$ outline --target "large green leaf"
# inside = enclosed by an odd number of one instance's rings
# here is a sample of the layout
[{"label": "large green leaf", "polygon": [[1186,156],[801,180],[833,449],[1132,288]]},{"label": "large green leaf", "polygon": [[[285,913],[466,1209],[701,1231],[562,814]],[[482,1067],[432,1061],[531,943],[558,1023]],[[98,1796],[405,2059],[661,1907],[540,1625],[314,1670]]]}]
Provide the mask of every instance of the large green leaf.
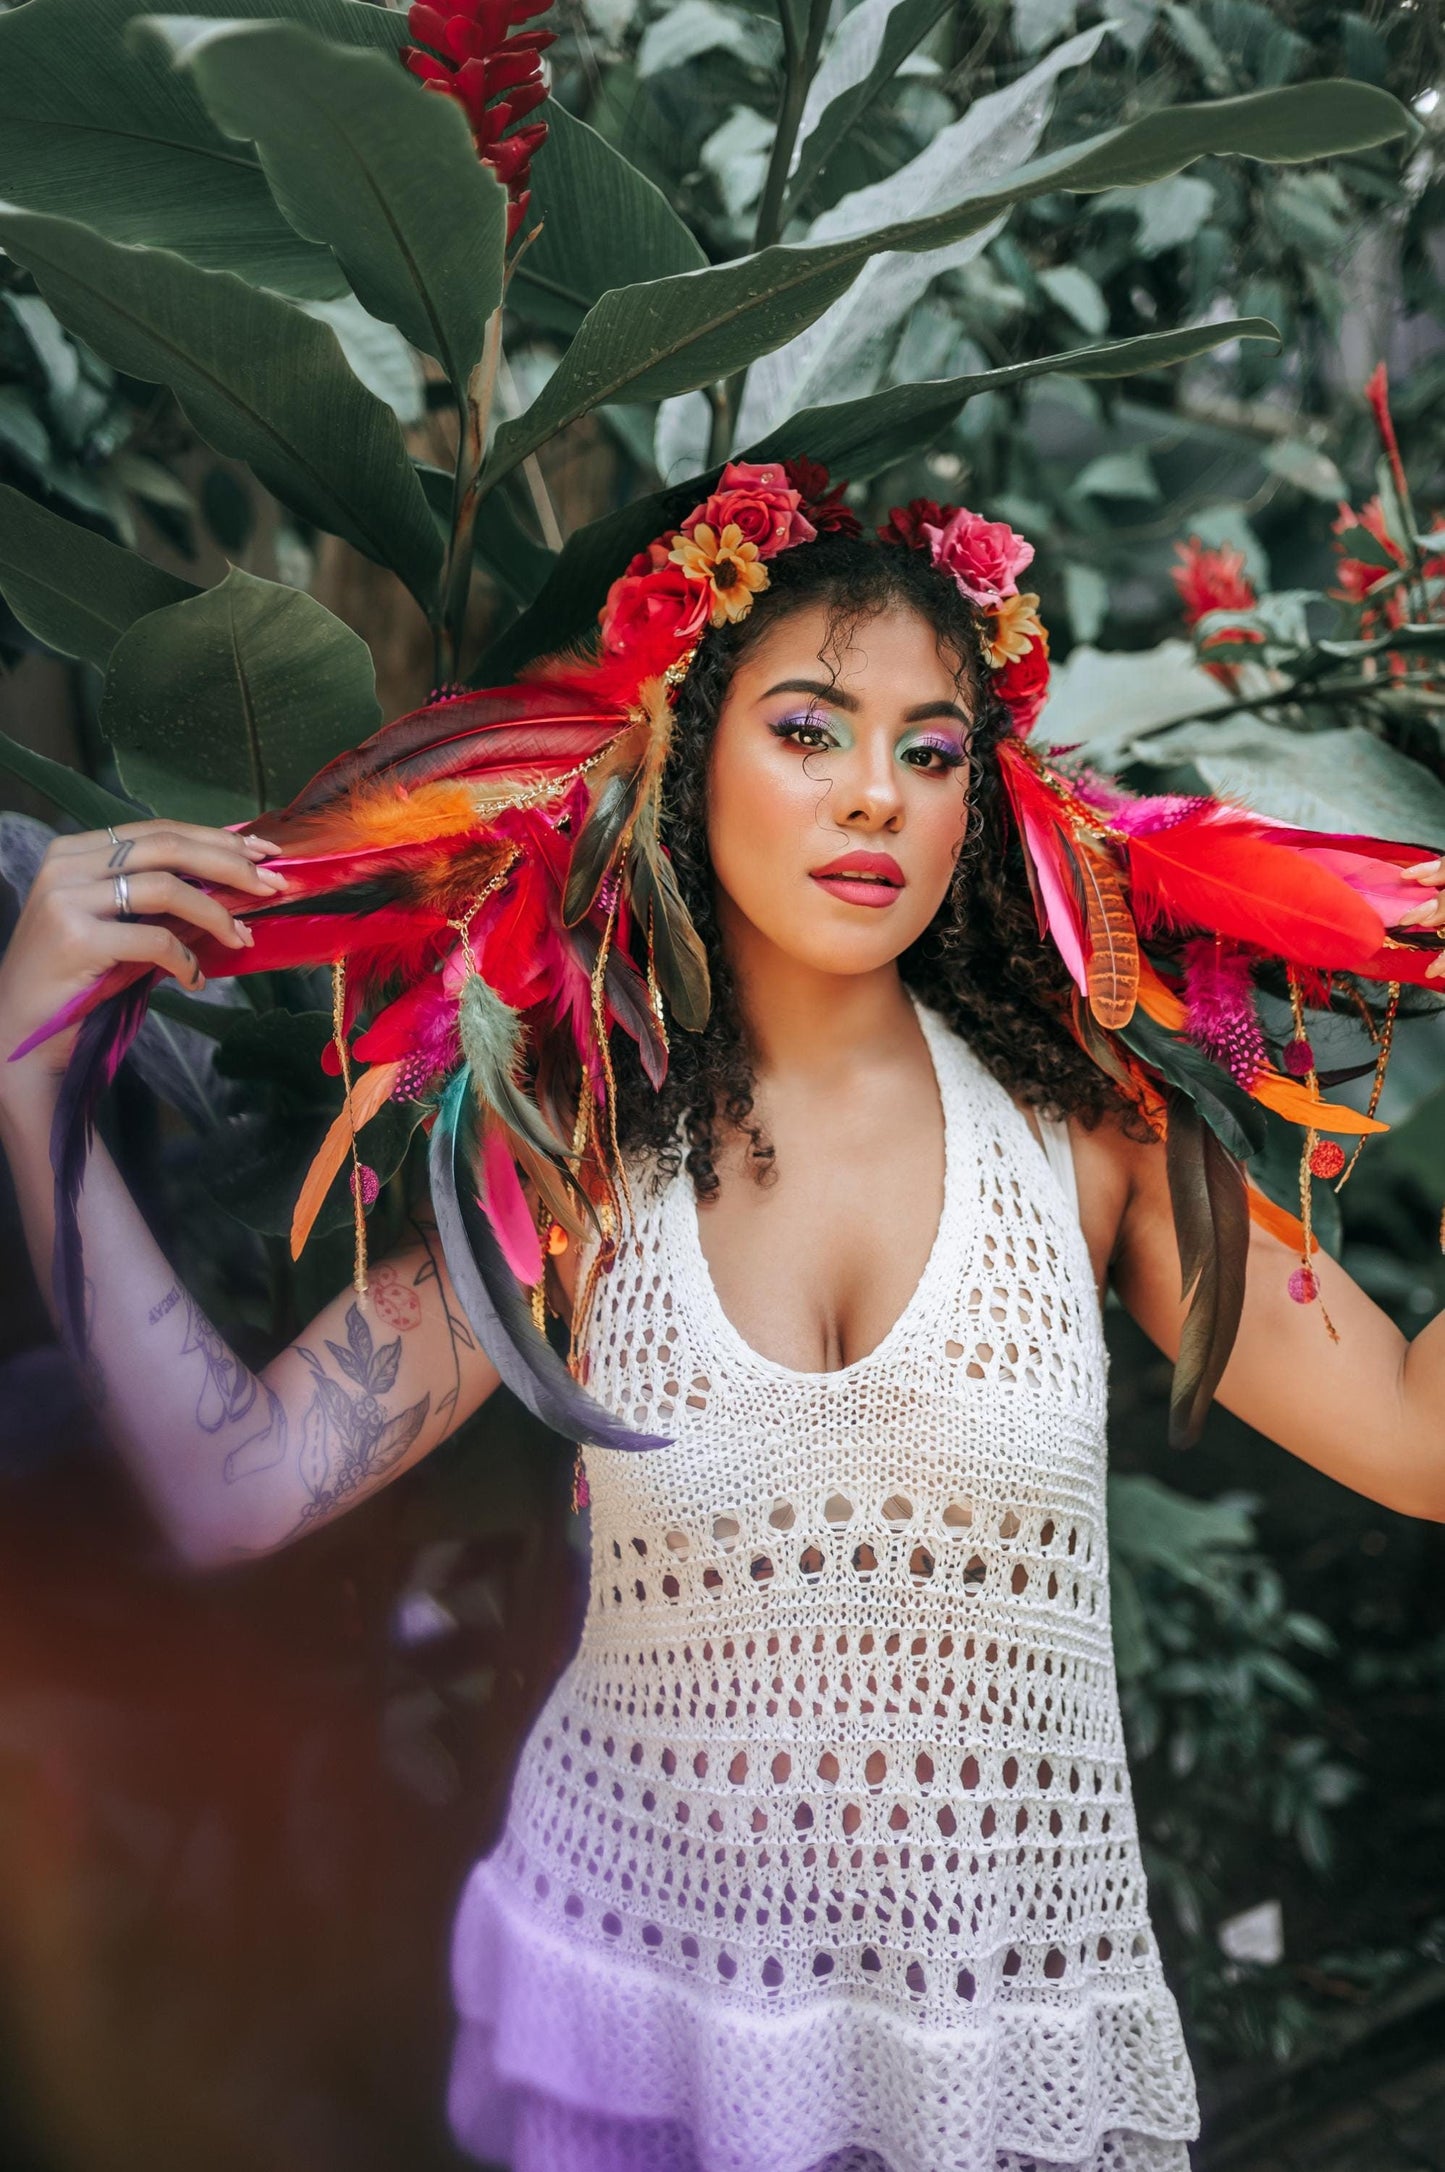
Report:
[{"label": "large green leaf", "polygon": [[570,336],[604,292],[706,267],[707,260],[700,246],[657,187],[591,128],[554,103],[547,108],[548,138],[532,162],[528,229],[541,220],[541,235],[519,256],[509,290],[509,303],[539,325]]},{"label": "large green leaf", "polygon": [[1434,851],[1445,845],[1445,786],[1433,772],[1359,726],[1312,732],[1291,731],[1254,717],[1241,717],[1212,724],[1202,721],[1162,735],[1149,746],[1151,755],[1163,748],[1171,760],[1189,760],[1209,792],[1237,797],[1262,814],[1303,827],[1368,834],[1410,844],[1426,840]]},{"label": "large green leaf", "polygon": [[[114,239],[169,247],[208,268],[226,269],[297,296],[320,298],[344,293],[345,279],[330,252],[302,238],[277,209],[253,152],[219,133],[193,85],[158,63],[156,52],[131,50],[124,37],[131,20],[146,11],[146,0],[29,0],[0,14],[0,197],[28,208],[76,218]],[[195,13],[255,18],[287,17],[345,45],[393,51],[407,38],[405,17],[359,0],[226,0],[212,9],[197,5]]]},{"label": "large green leaf", "polygon": [[[909,452],[923,449],[974,395],[1050,371],[1093,377],[1115,376],[1184,361],[1226,339],[1278,337],[1266,320],[1250,319],[1110,342],[970,376],[894,388],[854,401],[802,411],[739,456],[749,460],[811,456],[851,479],[863,479]],[[502,684],[539,653],[571,643],[591,630],[608,587],[631,555],[705,498],[719,471],[715,469],[632,503],[573,533],[531,604],[486,655],[474,683]]]},{"label": "large green leaf", "polygon": [[133,805],[99,785],[85,775],[24,746],[0,732],[0,769],[21,780],[86,829],[103,830],[107,825],[133,821],[146,815],[151,810]]},{"label": "large green leaf", "polygon": [[0,485],[0,590],[16,617],[37,637],[60,654],[84,659],[103,668],[119,636],[137,617],[197,593],[194,585],[166,572],[92,531],[50,512],[11,486]]},{"label": "large green leaf", "polygon": [[848,288],[863,263],[882,250],[932,250],[965,237],[1014,204],[1060,189],[1088,192],[1147,182],[1178,171],[1203,155],[1232,153],[1268,162],[1292,162],[1380,143],[1411,131],[1411,119],[1391,95],[1366,84],[1325,80],[1233,99],[1157,111],[1076,145],[1043,154],[981,186],[961,188],[950,208],[822,243],[774,247],[740,261],[605,294],[589,314],[563,360],[532,407],[498,432],[488,473],[495,480],[565,426],[607,400],[661,400],[733,373],[792,337]]},{"label": "large green leaf", "polygon": [[210,27],[187,17],[157,16],[137,23],[136,36],[150,35],[196,80],[212,116],[229,137],[254,142],[276,202],[300,234],[333,250],[362,305],[442,363],[453,386],[464,387],[482,351],[487,324],[502,295],[507,193],[477,157],[464,114],[456,101],[431,95],[388,54],[338,50],[296,24],[222,21]]},{"label": "large green leaf", "polygon": [[380,721],[370,652],[362,640],[309,595],[233,568],[216,588],[138,620],[116,646],[107,672],[101,718],[128,788],[147,798],[159,813],[204,823],[229,823],[286,803],[322,764],[367,736]]},{"label": "large green leaf", "polygon": [[33,274],[57,316],[112,364],[143,380],[170,385],[197,429],[219,451],[246,460],[260,481],[291,507],[399,574],[426,610],[432,597],[443,550],[392,410],[365,389],[348,369],[333,331],[287,301],[226,272],[206,272],[169,251],[115,244],[77,223],[0,204],[0,246]]},{"label": "large green leaf", "polygon": [[1279,340],[1278,330],[1265,318],[1224,321],[1102,343],[951,379],[894,386],[855,400],[805,409],[773,429],[742,457],[751,459],[811,456],[851,479],[861,480],[906,457],[926,449],[972,397],[1046,373],[1092,378],[1118,377],[1187,361],[1229,340]]},{"label": "large green leaf", "polygon": [[844,136],[855,127],[879,93],[893,81],[902,60],[915,49],[944,12],[949,0],[863,0],[842,17],[823,50],[818,70],[808,90],[789,182],[790,202],[797,204]]}]

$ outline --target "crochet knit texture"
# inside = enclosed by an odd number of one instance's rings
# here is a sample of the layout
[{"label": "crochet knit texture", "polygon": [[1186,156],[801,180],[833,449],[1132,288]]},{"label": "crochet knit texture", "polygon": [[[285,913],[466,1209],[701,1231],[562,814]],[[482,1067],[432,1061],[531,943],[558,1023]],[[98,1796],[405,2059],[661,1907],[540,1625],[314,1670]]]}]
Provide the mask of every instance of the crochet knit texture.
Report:
[{"label": "crochet knit texture", "polygon": [[918,1005],[944,1105],[945,1208],[920,1284],[876,1349],[836,1372],[801,1372],[756,1354],[722,1312],[701,1247],[690,1178],[634,1187],[637,1215],[587,1322],[582,1370],[602,1402],[672,1443],[648,1452],[589,1450],[592,1589],[580,1643],[524,1744],[502,1837],[467,1880],[454,1931],[453,1976],[460,2019],[449,2100],[457,2140],[480,2158],[553,2172],[1186,2172],[1199,2121],[1193,2074],[1149,1919],[1111,1648],[1105,1498],[1108,1353],[1061,1124],[1046,1157],[1009,1094],[937,1014]]}]

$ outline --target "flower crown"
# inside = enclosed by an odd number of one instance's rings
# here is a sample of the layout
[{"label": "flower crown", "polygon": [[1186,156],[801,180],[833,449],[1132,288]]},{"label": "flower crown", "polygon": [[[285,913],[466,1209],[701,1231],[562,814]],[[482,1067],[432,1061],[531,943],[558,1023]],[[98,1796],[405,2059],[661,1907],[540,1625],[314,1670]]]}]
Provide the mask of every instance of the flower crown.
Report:
[{"label": "flower crown", "polygon": [[[604,655],[639,665],[639,677],[661,668],[677,684],[705,630],[743,620],[769,583],[768,561],[785,550],[817,540],[819,533],[862,534],[859,521],[821,464],[802,459],[776,463],[729,462],[712,492],[677,525],[649,543],[611,585],[599,616]],[[1039,596],[1018,588],[1018,576],[1034,557],[1034,547],[1004,522],[991,522],[968,508],[920,498],[893,510],[875,533],[881,544],[924,551],[979,613],[981,651],[1018,735],[1027,735],[1043,706],[1049,683],[1048,633],[1038,615]]]}]

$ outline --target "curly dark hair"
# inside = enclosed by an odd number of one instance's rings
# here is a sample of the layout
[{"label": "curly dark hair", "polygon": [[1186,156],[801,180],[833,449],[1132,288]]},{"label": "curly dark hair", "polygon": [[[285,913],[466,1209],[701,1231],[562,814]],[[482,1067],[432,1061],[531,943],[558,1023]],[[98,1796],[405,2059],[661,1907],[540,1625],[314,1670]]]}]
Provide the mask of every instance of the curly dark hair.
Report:
[{"label": "curly dark hair", "polygon": [[1134,1107],[1082,1049],[1065,1023],[1071,979],[1055,946],[1039,937],[1026,875],[995,752],[1010,725],[1009,712],[990,686],[977,610],[921,550],[824,533],[814,543],[783,552],[769,564],[770,582],[743,619],[705,632],[677,697],[672,744],[663,779],[663,834],[680,888],[707,952],[714,1000],[706,1028],[696,1035],[673,1029],[669,1070],[661,1091],[653,1090],[629,1044],[621,1044],[616,1071],[619,1144],[655,1155],[660,1173],[675,1173],[684,1161],[700,1199],[718,1191],[717,1156],[728,1133],[745,1135],[754,1176],[767,1179],[775,1152],[753,1115],[754,1063],[717,916],[707,833],[708,752],[729,684],[740,659],[784,616],[821,602],[829,610],[823,656],[835,671],[856,625],[889,608],[908,607],[932,627],[972,717],[969,822],[947,897],[929,927],[898,959],[903,982],[949,1022],[1006,1088],[1055,1116],[1075,1113],[1090,1130],[1110,1111],[1141,1137]]}]

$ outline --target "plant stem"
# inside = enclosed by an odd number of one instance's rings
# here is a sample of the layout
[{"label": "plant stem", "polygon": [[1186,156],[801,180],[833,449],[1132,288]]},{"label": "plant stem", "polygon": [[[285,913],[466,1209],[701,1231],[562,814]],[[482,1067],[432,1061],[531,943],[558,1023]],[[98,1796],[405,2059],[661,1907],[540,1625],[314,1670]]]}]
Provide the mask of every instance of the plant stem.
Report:
[{"label": "plant stem", "polygon": [[1131,736],[1129,744],[1194,722],[1211,722],[1257,709],[1291,702],[1328,701],[1369,693],[1382,694],[1391,691],[1390,683],[1377,677],[1368,678],[1358,677],[1323,686],[1301,681],[1274,692],[1236,700],[1164,720],[1141,728]]},{"label": "plant stem", "polygon": [[[784,222],[788,177],[809,88],[816,69],[830,10],[830,0],[808,0],[808,23],[800,46],[795,35],[790,0],[778,0],[784,43],[784,83],[776,130],[756,220],[753,243],[754,254],[776,244]],[[740,413],[747,372],[746,367],[718,385],[709,396],[713,410],[708,459],[714,465],[728,456],[732,426]]]},{"label": "plant stem", "polygon": [[473,531],[481,494],[479,486],[489,420],[501,354],[502,309],[499,303],[489,321],[482,355],[465,386],[457,389],[459,439],[454,483],[452,529],[443,576],[441,618],[434,634],[434,681],[438,687],[458,681],[473,560]]}]

